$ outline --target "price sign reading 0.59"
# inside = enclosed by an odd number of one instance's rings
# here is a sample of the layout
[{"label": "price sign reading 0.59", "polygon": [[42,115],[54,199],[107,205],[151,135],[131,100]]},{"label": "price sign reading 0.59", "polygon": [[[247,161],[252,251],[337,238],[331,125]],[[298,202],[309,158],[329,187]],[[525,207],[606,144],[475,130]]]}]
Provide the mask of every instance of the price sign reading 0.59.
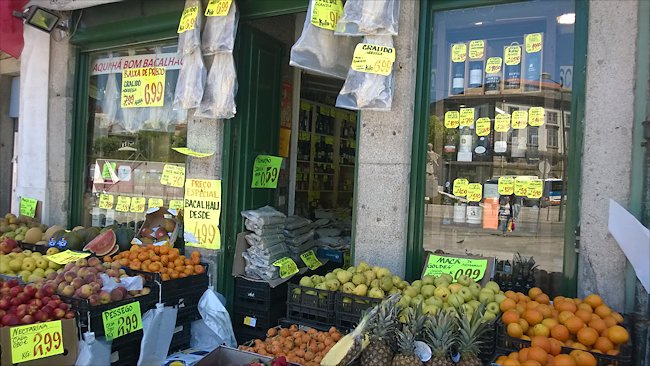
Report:
[{"label": "price sign reading 0.59", "polygon": [[10,328],[11,356],[12,363],[16,364],[28,361],[42,358],[64,353],[64,349],[61,320],[46,322]]},{"label": "price sign reading 0.59", "polygon": [[258,155],[255,160],[253,170],[253,178],[251,188],[277,188],[279,173],[282,161],[281,157],[266,155]]}]

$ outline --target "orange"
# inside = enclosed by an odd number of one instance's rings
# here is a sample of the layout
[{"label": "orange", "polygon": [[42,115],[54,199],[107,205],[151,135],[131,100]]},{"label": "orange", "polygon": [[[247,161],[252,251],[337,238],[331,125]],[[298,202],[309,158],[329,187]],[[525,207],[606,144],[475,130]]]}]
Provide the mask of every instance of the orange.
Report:
[{"label": "orange", "polygon": [[581,319],[575,316],[570,318],[565,322],[565,325],[571,334],[577,334],[579,330],[580,330],[585,327],[585,322]]},{"label": "orange", "polygon": [[161,275],[161,279],[164,281],[170,280],[171,278],[169,274],[168,273],[164,273]]},{"label": "orange", "polygon": [[195,250],[195,252],[194,250],[191,254],[191,257],[199,257],[201,256],[200,252]]},{"label": "orange", "polygon": [[568,311],[574,313],[575,313],[577,309],[577,305],[572,301],[567,300],[559,303],[556,307],[557,310],[561,312],[564,311]]},{"label": "orange", "polygon": [[550,304],[550,299],[548,295],[542,293],[533,299],[541,304]]},{"label": "orange", "polygon": [[619,324],[623,322],[624,320],[623,316],[620,313],[616,312],[612,312],[611,315]]},{"label": "orange", "polygon": [[201,265],[195,265],[194,268],[194,273],[197,274],[201,274],[205,271],[203,266]]},{"label": "orange", "polygon": [[550,305],[544,304],[539,304],[535,309],[541,313],[542,313],[543,317],[546,318],[551,318],[552,316],[552,309]]},{"label": "orange", "polygon": [[552,352],[551,351],[551,343],[549,338],[542,336],[536,336],[532,338],[531,343],[532,346],[537,346],[543,349],[548,353]]},{"label": "orange", "polygon": [[499,356],[495,361],[497,364],[501,364],[509,357],[501,355],[503,356]]},{"label": "orange", "polygon": [[174,271],[171,271],[169,275],[171,279],[177,279],[179,276],[178,272]]},{"label": "orange", "polygon": [[538,362],[539,364],[544,365],[547,363],[547,352],[542,348],[538,346],[531,346],[529,349],[528,356],[528,360],[533,360]]},{"label": "orange", "polygon": [[518,354],[518,360],[523,363],[524,362],[528,360],[528,353],[530,348],[524,348],[520,350]]},{"label": "orange", "polygon": [[542,366],[542,364],[537,361],[533,360],[528,360],[521,364],[523,366]]},{"label": "orange", "polygon": [[613,349],[614,349],[614,345],[609,338],[605,337],[599,337],[593,345],[593,349],[596,349],[604,353],[606,353]]},{"label": "orange", "polygon": [[584,351],[588,350],[588,347],[579,342],[572,342],[570,346],[571,348],[579,350],[584,350]]},{"label": "orange", "polygon": [[519,321],[520,317],[519,313],[515,310],[513,309],[509,309],[503,313],[502,318],[503,323],[506,324],[515,323]]},{"label": "orange", "polygon": [[594,309],[594,312],[602,318],[604,318],[608,316],[612,313],[612,311],[608,306],[603,304]]},{"label": "orange", "polygon": [[530,325],[535,325],[541,323],[544,318],[542,314],[538,311],[534,309],[528,309],[523,313],[523,317],[529,324]]},{"label": "orange", "polygon": [[160,246],[160,254],[167,254],[169,251],[169,247],[165,246]]},{"label": "orange", "polygon": [[588,326],[595,329],[601,334],[603,333],[606,328],[607,330],[607,325],[604,320],[603,320],[599,318],[597,319],[591,320],[588,324]]},{"label": "orange", "polygon": [[179,259],[174,260],[174,265],[177,267],[182,267],[184,265],[184,261],[183,260],[179,258]]},{"label": "orange", "polygon": [[526,302],[530,301],[530,298],[522,293],[523,292],[517,292],[518,301],[521,302]]},{"label": "orange", "polygon": [[550,346],[550,350],[549,352],[550,354],[555,356],[561,353],[562,349],[562,343],[558,340],[554,338],[549,338]]},{"label": "orange", "polygon": [[516,302],[510,298],[506,298],[501,302],[500,307],[499,305],[501,311],[505,313],[507,310],[514,309],[516,306]]},{"label": "orange", "polygon": [[585,351],[582,351],[578,353],[573,357],[576,359],[576,365],[579,366],[595,366],[597,365],[597,361],[595,357],[590,353]]},{"label": "orange", "polygon": [[200,263],[200,257],[196,256],[192,256],[190,260],[191,263],[195,265]]},{"label": "orange", "polygon": [[538,295],[543,294],[543,292],[540,288],[536,287],[534,287],[528,290],[528,296],[532,299],[536,298]]},{"label": "orange", "polygon": [[577,334],[577,338],[579,342],[587,346],[591,346],[596,343],[597,340],[599,336],[599,333],[594,329],[589,327],[585,327],[581,329],[580,329]]},{"label": "orange", "polygon": [[543,320],[542,323],[543,324],[550,329],[552,329],[554,326],[559,324],[559,322],[554,318],[550,318],[550,317]]},{"label": "orange", "polygon": [[179,272],[179,276],[180,278],[184,278],[188,277],[188,274],[184,272],[181,272],[180,274]]},{"label": "orange", "polygon": [[593,313],[593,310],[589,304],[582,302],[584,303],[579,304],[578,306],[578,310],[582,310],[586,311],[590,313]]},{"label": "orange", "polygon": [[599,295],[595,294],[591,294],[584,298],[584,302],[588,304],[594,309],[603,304],[603,300],[602,299]]},{"label": "orange", "polygon": [[570,336],[569,331],[564,325],[559,324],[551,328],[551,336],[556,339],[560,341],[564,341],[568,340]]},{"label": "orange", "polygon": [[524,331],[521,325],[517,323],[512,323],[507,325],[507,334],[512,337],[515,338],[519,338],[523,335]]},{"label": "orange", "polygon": [[523,314],[526,309],[527,309],[526,304],[525,302],[518,302],[516,306],[516,310],[521,314]]},{"label": "orange", "polygon": [[547,337],[550,335],[550,331],[549,328],[544,325],[540,323],[538,324],[536,324],[533,328],[533,332],[535,336],[540,336]]},{"label": "orange", "polygon": [[506,297],[511,299],[515,301],[519,300],[518,299],[517,295],[514,291],[510,290],[509,290],[504,293],[504,294]]},{"label": "orange", "polygon": [[142,262],[144,262],[147,258],[148,260],[148,256],[145,252],[141,252],[137,255],[137,259],[141,261]]},{"label": "orange", "polygon": [[526,308],[529,309],[534,309],[538,307],[539,305],[540,304],[536,301],[531,301],[526,303]]},{"label": "orange", "polygon": [[570,318],[575,317],[575,314],[571,312],[567,311],[563,311],[559,313],[558,318],[558,319],[561,324],[566,324],[566,323]]},{"label": "orange", "polygon": [[620,353],[620,351],[616,349],[612,349],[614,350],[611,350],[606,353],[607,355],[616,356]]},{"label": "orange", "polygon": [[518,360],[515,360],[510,358],[506,358],[506,359],[500,362],[497,363],[501,365],[502,366],[519,366],[521,365]]},{"label": "orange", "polygon": [[158,262],[154,262],[149,265],[149,271],[152,272],[159,272],[160,270],[160,264],[159,266]]},{"label": "orange", "polygon": [[590,322],[592,317],[590,316],[592,315],[591,313],[584,310],[579,309],[575,312],[575,316],[580,318],[581,319],[586,323]]},{"label": "orange", "polygon": [[569,355],[564,354],[560,354],[554,357],[554,366],[576,366],[576,361],[574,358]]},{"label": "orange", "polygon": [[607,336],[613,343],[618,345],[627,343],[629,339],[629,335],[626,329],[621,326],[617,325],[610,327],[607,332]]},{"label": "orange", "polygon": [[524,319],[520,319],[519,322],[519,324],[525,333],[529,328],[529,325],[527,321]]},{"label": "orange", "polygon": [[512,352],[508,355],[508,359],[509,358],[513,359],[518,360],[518,352]]},{"label": "orange", "polygon": [[[526,334],[527,335],[523,335],[521,338],[521,339],[529,341],[531,340],[530,336]],[[530,333],[531,331],[531,329],[528,329],[530,330],[526,333]]]},{"label": "orange", "polygon": [[615,319],[611,315],[609,316],[603,317],[603,319],[608,327],[612,327],[616,325],[617,325],[617,323]]}]

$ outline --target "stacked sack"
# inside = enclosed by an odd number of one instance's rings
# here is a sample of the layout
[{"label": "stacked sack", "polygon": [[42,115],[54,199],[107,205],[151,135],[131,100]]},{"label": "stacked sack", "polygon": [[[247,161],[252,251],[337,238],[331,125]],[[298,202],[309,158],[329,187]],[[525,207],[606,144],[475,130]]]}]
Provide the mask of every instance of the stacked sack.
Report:
[{"label": "stacked sack", "polygon": [[285,228],[283,232],[288,249],[292,255],[292,259],[295,261],[299,261],[299,255],[311,249],[315,246],[314,239],[314,224],[308,219],[298,216],[292,216],[287,218]]},{"label": "stacked sack", "polygon": [[270,280],[279,278],[279,268],[272,265],[275,261],[284,257],[288,256],[288,251],[285,241],[284,231],[286,219],[284,214],[269,206],[265,206],[255,210],[242,211],[241,215],[245,218],[245,228],[252,232],[244,236],[250,247],[241,254],[246,262],[245,272],[247,276],[266,280]]}]

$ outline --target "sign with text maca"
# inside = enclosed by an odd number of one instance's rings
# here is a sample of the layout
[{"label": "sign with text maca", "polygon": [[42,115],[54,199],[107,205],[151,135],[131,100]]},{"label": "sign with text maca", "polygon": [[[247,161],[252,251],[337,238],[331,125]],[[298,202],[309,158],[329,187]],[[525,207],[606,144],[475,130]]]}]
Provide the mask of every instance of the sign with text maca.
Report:
[{"label": "sign with text maca", "polygon": [[80,252],[69,250],[67,250],[62,252],[46,256],[47,259],[60,265],[65,265],[65,264],[77,261],[79,259],[85,258],[91,255],[89,252]]},{"label": "sign with text maca", "polygon": [[137,331],[142,329],[142,324],[140,304],[138,301],[127,304],[104,311],[101,313],[106,339],[111,340]]},{"label": "sign with text maca", "polygon": [[10,328],[11,360],[13,364],[17,364],[33,360],[39,359],[64,353],[64,342],[62,328],[62,324],[60,320],[53,321],[14,327]]},{"label": "sign with text maca", "polygon": [[252,182],[251,187],[254,188],[277,188],[280,169],[283,157],[279,157],[267,155],[258,155],[254,161]]},{"label": "sign with text maca", "polygon": [[423,275],[435,276],[437,277],[445,273],[451,275],[455,281],[462,275],[466,275],[478,282],[484,279],[485,275],[488,271],[489,265],[491,258],[445,255],[429,254],[424,268]]},{"label": "sign with text maca", "polygon": [[19,212],[20,215],[28,217],[33,218],[35,217],[38,200],[32,198],[24,197],[20,197],[20,201]]},{"label": "sign with text maca", "polygon": [[395,54],[396,54],[395,48],[373,44],[361,43],[355,47],[351,68],[352,70],[360,72],[376,74],[386,76],[391,74],[393,64],[396,58]]},{"label": "sign with text maca", "polygon": [[[220,233],[219,226],[221,207],[221,180],[188,179],[185,186],[184,205],[184,230],[186,234],[192,234],[194,238],[189,235],[185,235],[186,245],[216,250],[220,249]],[[197,241],[189,241],[193,239]]]},{"label": "sign with text maca", "polygon": [[164,105],[164,100],[166,69],[163,67],[152,67],[150,68],[142,68],[126,69],[122,71],[122,80],[120,102],[122,108],[147,107],[160,107]]},{"label": "sign with text maca", "polygon": [[339,19],[343,12],[343,2],[340,0],[317,0],[313,2],[311,22],[314,26],[325,29],[331,30],[335,29]]}]

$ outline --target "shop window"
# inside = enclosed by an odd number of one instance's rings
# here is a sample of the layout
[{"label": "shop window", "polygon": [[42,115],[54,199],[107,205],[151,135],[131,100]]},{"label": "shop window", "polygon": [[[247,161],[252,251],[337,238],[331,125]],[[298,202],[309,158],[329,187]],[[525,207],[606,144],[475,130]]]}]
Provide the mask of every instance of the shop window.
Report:
[{"label": "shop window", "polygon": [[[432,64],[431,85],[429,137],[427,156],[441,160],[440,167],[426,175],[424,234],[423,246],[426,252],[439,250],[454,254],[474,254],[497,258],[497,279],[510,288],[515,288],[514,280],[503,273],[505,260],[512,266],[514,256],[518,253],[527,258],[533,258],[539,269],[517,285],[523,290],[534,284],[553,294],[558,293],[563,265],[566,192],[567,133],[570,125],[571,90],[562,86],[561,71],[573,65],[574,24],[561,15],[575,13],[574,1],[543,1],[539,0],[466,9],[435,12],[432,29],[434,42],[431,48]],[[467,183],[479,183],[480,191],[468,192]]]}]

